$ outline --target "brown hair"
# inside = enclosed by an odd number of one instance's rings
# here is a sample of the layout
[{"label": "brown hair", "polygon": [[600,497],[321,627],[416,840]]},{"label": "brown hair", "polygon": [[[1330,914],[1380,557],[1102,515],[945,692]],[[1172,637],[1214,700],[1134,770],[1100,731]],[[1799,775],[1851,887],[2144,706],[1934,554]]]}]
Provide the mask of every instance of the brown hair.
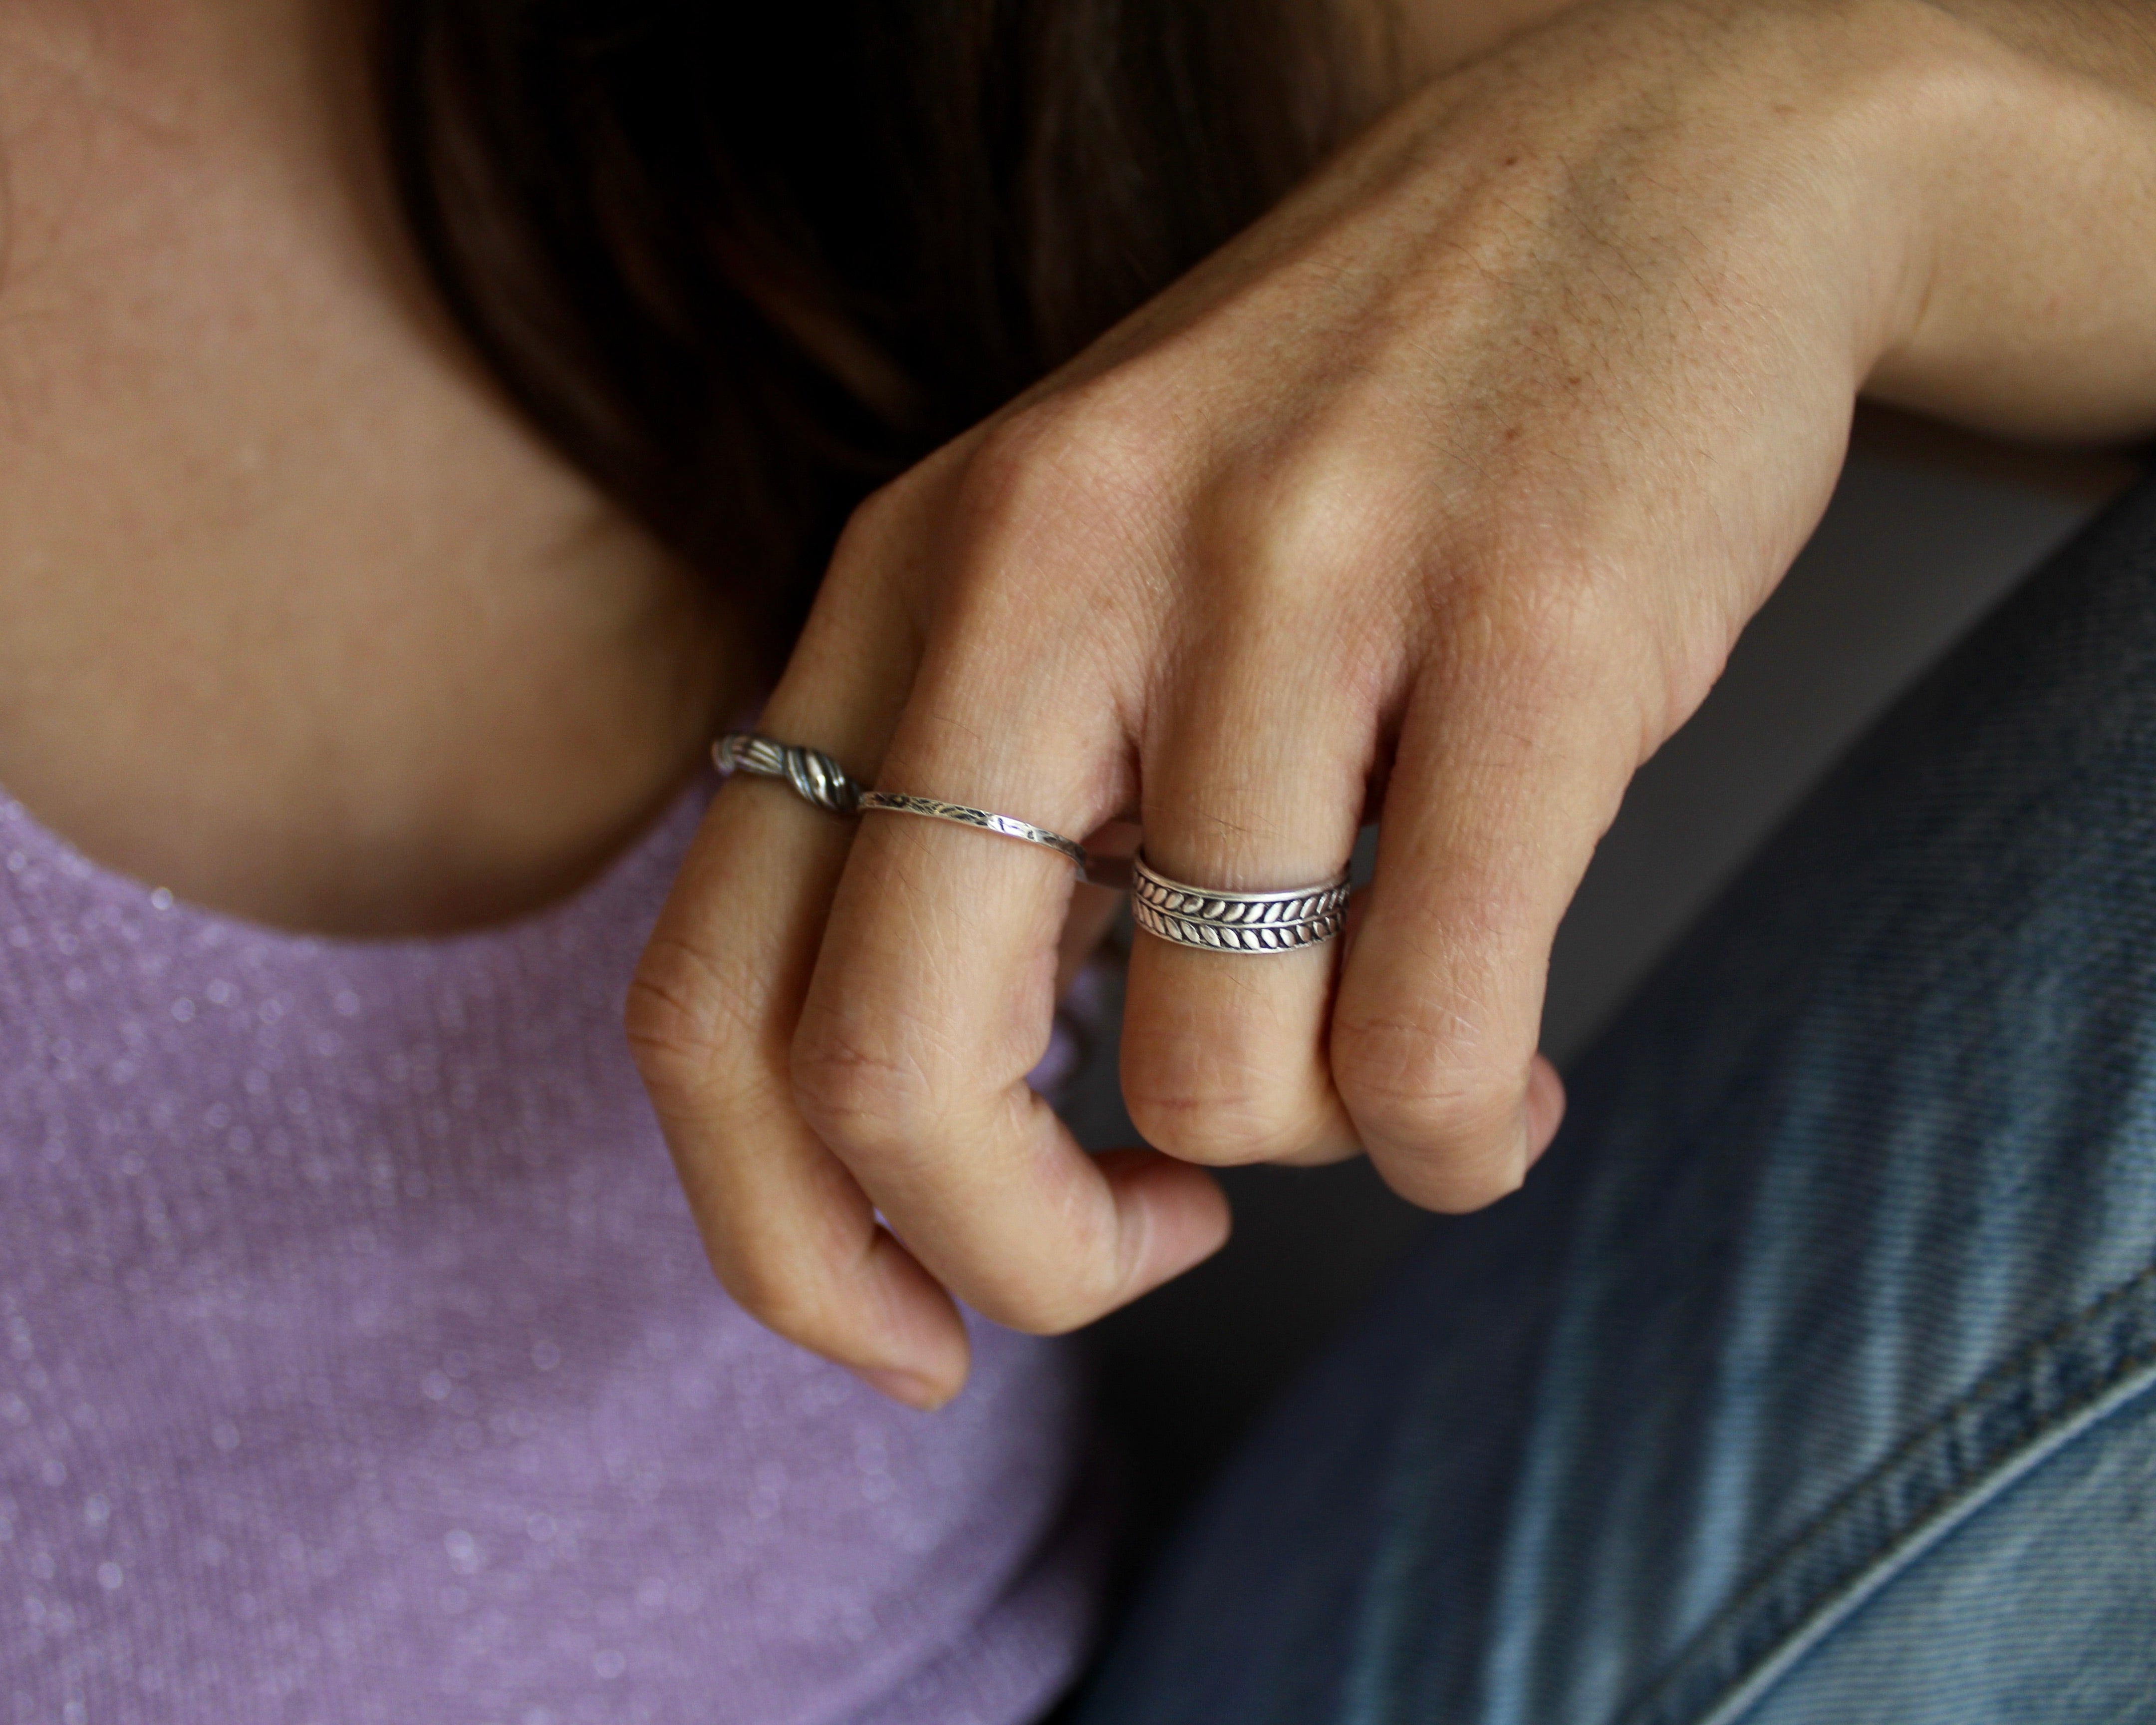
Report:
[{"label": "brown hair", "polygon": [[861,496],[1041,376],[1276,201],[1339,129],[1348,84],[1329,0],[798,0],[737,7],[701,0],[386,0],[379,73],[392,161],[409,222],[449,309],[518,406],[567,456],[692,564],[747,588],[778,638],[795,627],[840,525]]}]

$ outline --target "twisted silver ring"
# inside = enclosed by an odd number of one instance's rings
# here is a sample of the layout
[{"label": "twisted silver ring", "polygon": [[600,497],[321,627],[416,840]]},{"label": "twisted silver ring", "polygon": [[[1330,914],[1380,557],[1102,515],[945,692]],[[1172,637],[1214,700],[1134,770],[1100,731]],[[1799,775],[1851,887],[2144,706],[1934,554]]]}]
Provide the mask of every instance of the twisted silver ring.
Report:
[{"label": "twisted silver ring", "polygon": [[1168,879],[1150,867],[1141,852],[1132,865],[1132,911],[1135,926],[1157,937],[1179,944],[1224,952],[1265,954],[1298,950],[1327,942],[1342,932],[1349,891],[1347,872],[1315,886],[1263,892],[1237,892],[1199,887]]},{"label": "twisted silver ring", "polygon": [[1016,818],[923,797],[871,790],[860,795],[857,805],[862,813],[876,811],[908,814],[949,821],[1045,846],[1067,858],[1083,874],[1088,867],[1088,855],[1081,845],[1063,836]]},{"label": "twisted silver ring", "polygon": [[714,762],[722,773],[742,772],[784,781],[811,804],[834,814],[850,816],[860,808],[862,790],[834,757],[818,750],[783,743],[753,732],[735,732],[724,734],[711,747]]}]

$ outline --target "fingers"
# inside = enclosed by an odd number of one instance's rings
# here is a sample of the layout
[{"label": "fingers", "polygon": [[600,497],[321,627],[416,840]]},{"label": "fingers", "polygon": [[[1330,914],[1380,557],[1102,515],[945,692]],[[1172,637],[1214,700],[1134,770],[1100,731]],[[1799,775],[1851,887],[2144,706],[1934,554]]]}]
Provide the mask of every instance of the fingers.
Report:
[{"label": "fingers", "polygon": [[[1250,606],[1223,620],[1189,659],[1209,668],[1169,712],[1146,749],[1143,771],[1146,858],[1153,870],[1178,882],[1232,891],[1276,891],[1326,881],[1342,870],[1353,847],[1371,764],[1370,692],[1329,647],[1326,619],[1288,608]],[[1340,947],[1331,943],[1281,952],[1239,955],[1199,950],[1140,932],[1132,952],[1122,1064],[1126,1106],[1146,1140],[1178,1158],[1208,1165],[1332,1161],[1356,1153],[1355,1129],[1332,1084],[1325,1038]]]},{"label": "fingers", "polygon": [[[897,1399],[923,1407],[945,1401],[963,1383],[968,1358],[965,1330],[950,1297],[877,1221],[873,1205],[843,1164],[803,1122],[792,1094],[791,1038],[855,829],[771,781],[738,775],[719,790],[668,899],[633,983],[625,1014],[629,1040],[717,1276],[732,1297],[773,1330],[855,1369]],[[855,558],[891,558],[905,539],[871,516],[856,523],[834,566],[831,604],[820,606],[762,721],[771,734],[826,749],[858,774],[878,761],[911,682],[914,659],[896,609],[849,613],[841,573]]]},{"label": "fingers", "polygon": [[[1055,994],[1059,1002],[1065,998],[1080,971],[1096,957],[1122,906],[1130,860],[1138,848],[1140,835],[1136,823],[1111,822],[1086,836],[1083,841],[1089,857],[1088,881],[1076,886],[1059,942]],[[1100,883],[1122,880],[1122,885]]]},{"label": "fingers", "polygon": [[[1001,1322],[1038,1332],[1066,1330],[1121,1305],[1210,1254],[1227,1234],[1225,1204],[1199,1163],[1328,1160],[1365,1146],[1404,1194],[1436,1208],[1471,1207],[1513,1186],[1563,1107],[1554,1074],[1532,1054],[1550,934],[1633,764],[1638,743],[1584,670],[1609,649],[1558,650],[1544,618],[1503,614],[1468,615],[1414,684],[1391,776],[1378,886],[1351,942],[1288,953],[1234,957],[1142,939],[1135,954],[1124,1042],[1126,1091],[1142,1131],[1167,1151],[1088,1158],[1024,1081],[1047,1050],[1059,969],[1100,899],[1075,915],[1075,872],[1056,852],[964,825],[881,812],[834,822],[767,781],[738,780],[718,796],[639,972],[629,1018],[636,1051],[720,1278],[754,1316],[919,1406],[947,1400],[967,1370],[957,1299]],[[828,751],[878,785],[1091,836],[1139,798],[1130,738],[1144,721],[1142,811],[1151,864],[1194,885],[1259,891],[1324,881],[1345,861],[1376,768],[1374,722],[1419,654],[1417,628],[1334,618],[1328,583],[1293,568],[1327,541],[1323,487],[1310,519],[1254,527],[1209,620],[1182,613],[1166,648],[1158,598],[1174,587],[1146,547],[1088,542],[1086,570],[1059,581],[1073,511],[1027,498],[1028,544],[960,508],[972,539],[945,537],[934,614],[905,607],[935,539],[919,528],[851,531],[763,728]],[[983,546],[1031,569],[1026,583],[983,579]],[[1134,572],[1121,588],[1096,578],[1099,567]]]},{"label": "fingers", "polygon": [[964,1329],[948,1296],[876,1222],[872,1206],[844,1167],[803,1123],[792,1097],[787,1039],[814,965],[818,931],[844,859],[847,831],[770,783],[737,780],[721,790],[694,845],[634,979],[626,1015],[630,1040],[716,1272],[734,1300],[774,1331],[866,1374],[896,1399],[924,1407],[944,1401],[965,1378],[968,1351]]},{"label": "fingers", "polygon": [[[911,1252],[963,1301],[1002,1323],[1042,1333],[1069,1329],[1127,1301],[1210,1254],[1226,1235],[1225,1205],[1205,1174],[1149,1153],[1089,1158],[1024,1080],[1045,1053],[1052,1019],[1057,946],[1077,878],[1069,861],[1050,850],[951,823],[889,814],[864,815],[793,1043],[794,1091],[806,1120],[842,1158]],[[1089,832],[1114,809],[1118,790],[1104,781],[1088,788],[1071,762],[1119,762],[1126,750],[1098,701],[1019,715],[997,703],[1038,685],[1024,677],[983,678],[956,670],[925,677],[894,744],[880,786],[1008,814],[1061,833]]]},{"label": "fingers", "polygon": [[1372,897],[1344,968],[1330,1037],[1331,1070],[1363,1143],[1389,1183],[1410,1200],[1439,1210],[1474,1209],[1516,1188],[1555,1129],[1563,1099],[1555,1072],[1536,1053],[1549,950],[1558,922],[1642,752],[1641,726],[1617,628],[1547,608],[1529,617],[1471,617],[1453,627],[1450,649],[1415,690],[1389,786]]}]

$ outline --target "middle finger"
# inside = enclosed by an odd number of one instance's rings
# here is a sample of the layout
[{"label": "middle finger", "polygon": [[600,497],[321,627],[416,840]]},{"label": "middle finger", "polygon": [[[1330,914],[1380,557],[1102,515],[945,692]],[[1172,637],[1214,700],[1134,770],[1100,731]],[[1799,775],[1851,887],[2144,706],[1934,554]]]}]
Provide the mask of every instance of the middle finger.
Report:
[{"label": "middle finger", "polygon": [[[899,1239],[952,1292],[993,1320],[1045,1332],[1075,1327],[1168,1279],[1214,1250],[1226,1235],[1225,1205],[1206,1175],[1147,1152],[1091,1158],[1024,1081],[1045,1051],[1052,1020],[1057,946],[1077,877],[1070,861],[1047,848],[941,819],[875,811],[863,814],[793,1044],[794,1085],[805,1117],[869,1193]],[[973,658],[966,670],[925,668],[877,787],[1008,815],[1064,834],[1086,834],[1114,812],[1118,793],[1101,765],[1125,758],[1123,739],[1098,701],[1055,699],[1038,678],[994,675]]]},{"label": "middle finger", "polygon": [[[1206,670],[1166,711],[1144,757],[1145,860],[1159,876],[1201,889],[1246,893],[1318,886],[1338,875],[1353,848],[1372,768],[1368,700],[1342,655],[1328,652],[1324,619],[1255,607],[1221,624],[1188,659]],[[1122,1059],[1125,1101],[1146,1140],[1179,1158],[1205,1164],[1335,1161],[1357,1153],[1356,1134],[1329,1078],[1326,1030],[1339,961],[1337,941],[1258,952],[1207,950],[1142,932],[1132,955]]]}]

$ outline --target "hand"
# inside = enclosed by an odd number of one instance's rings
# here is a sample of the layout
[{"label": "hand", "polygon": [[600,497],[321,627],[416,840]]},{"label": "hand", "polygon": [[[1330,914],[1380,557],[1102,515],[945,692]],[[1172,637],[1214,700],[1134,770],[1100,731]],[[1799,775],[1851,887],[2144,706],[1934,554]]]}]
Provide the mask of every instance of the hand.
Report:
[{"label": "hand", "polygon": [[1368,1155],[1397,1191],[1434,1209],[1468,1209],[1512,1190],[1556,1127],[1562,1091],[1535,1048],[1552,934],[1632,772],[1703,698],[1736,635],[1810,534],[1838,475],[1856,393],[1876,372],[1921,399],[1939,322],[1938,191],[1964,111],[1950,69],[1988,51],[1928,7],[1640,3],[1588,8],[1416,94],[1252,231],[1027,397],[867,502],[851,524],[761,730],[832,752],[865,782],[1006,812],[1075,836],[1134,815],[1152,863],[1177,879],[1245,890],[1319,881],[1342,865],[1359,824],[1383,811],[1377,876],[1351,942],[1285,956],[1223,957],[1140,937],[1131,969],[1122,1076],[1132,1117],[1156,1149],[1086,1158],[1023,1081],[1045,1049],[1065,922],[1101,917],[1103,901],[1050,852],[938,823],[877,814],[841,824],[767,781],[737,779],[719,793],[640,970],[629,1013],[633,1040],[719,1275],[737,1300],[772,1327],[924,1407],[956,1393],[967,1358],[953,1296],[1011,1326],[1057,1332],[1127,1301],[1216,1249],[1228,1219],[1205,1166]]}]

